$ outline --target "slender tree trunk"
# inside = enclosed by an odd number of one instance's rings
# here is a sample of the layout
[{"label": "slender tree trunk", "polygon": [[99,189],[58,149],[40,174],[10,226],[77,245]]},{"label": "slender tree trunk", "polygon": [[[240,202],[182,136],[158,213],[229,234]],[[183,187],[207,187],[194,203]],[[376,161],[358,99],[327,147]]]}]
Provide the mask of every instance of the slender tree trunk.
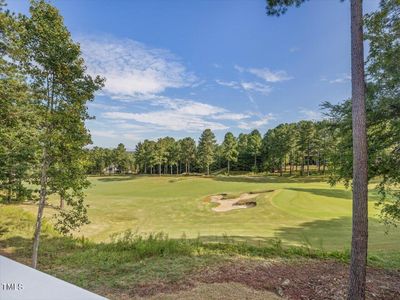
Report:
[{"label": "slender tree trunk", "polygon": [[352,119],[353,141],[353,209],[352,242],[350,271],[348,299],[355,300],[360,300],[365,299],[366,271],[368,238],[368,180],[367,149],[366,121],[365,98],[364,65],[363,36],[363,23],[362,0],[351,0],[351,58],[352,80]]},{"label": "slender tree trunk", "polygon": [[64,207],[65,201],[63,195],[60,195],[60,209],[64,209]]},{"label": "slender tree trunk", "polygon": [[256,171],[257,165],[257,157],[258,156],[254,155],[254,167]]},{"label": "slender tree trunk", "polygon": [[10,173],[8,177],[8,187],[7,192],[8,190],[7,195],[7,203],[11,203],[12,197],[12,193],[13,187],[12,189],[13,184],[12,175],[12,171],[10,171]]},{"label": "slender tree trunk", "polygon": [[323,160],[323,164],[322,173],[325,174],[326,163],[325,158]]},{"label": "slender tree trunk", "polygon": [[321,162],[320,164],[321,159],[320,155],[320,151],[318,151],[318,172],[320,175],[321,171]]},{"label": "slender tree trunk", "polygon": [[310,174],[309,165],[310,167],[310,149],[308,146],[308,150],[307,157],[308,155],[307,160],[307,176],[311,175]]},{"label": "slender tree trunk", "polygon": [[207,164],[207,175],[211,174],[210,173],[209,164]]},{"label": "slender tree trunk", "polygon": [[159,163],[159,176],[161,176],[161,163]]},{"label": "slender tree trunk", "polygon": [[228,160],[228,166],[227,164],[228,171],[228,175],[229,177],[230,169],[230,160]]},{"label": "slender tree trunk", "polygon": [[32,267],[36,269],[37,267],[37,262],[39,246],[41,228],[42,222],[42,218],[47,196],[47,176],[48,164],[47,149],[45,148],[43,152],[41,167],[40,191],[40,197],[39,201],[37,218],[35,228],[33,245],[32,260]]}]

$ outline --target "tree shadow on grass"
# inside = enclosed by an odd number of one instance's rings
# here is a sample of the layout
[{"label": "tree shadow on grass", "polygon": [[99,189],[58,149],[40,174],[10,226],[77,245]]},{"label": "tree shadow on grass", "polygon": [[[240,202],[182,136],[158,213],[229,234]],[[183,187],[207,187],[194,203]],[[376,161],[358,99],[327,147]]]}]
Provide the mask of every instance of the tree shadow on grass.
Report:
[{"label": "tree shadow on grass", "polygon": [[352,199],[352,195],[351,190],[345,190],[330,188],[325,189],[311,188],[286,188],[287,190],[291,190],[295,191],[312,193],[312,194],[325,197],[339,198],[343,199],[350,200]]},{"label": "tree shadow on grass", "polygon": [[270,183],[271,181],[266,177],[255,177],[235,176],[210,176],[206,178],[209,178],[216,181],[227,182],[234,182],[253,183]]},{"label": "tree shadow on grass", "polygon": [[133,180],[138,179],[143,176],[137,175],[111,175],[107,177],[104,177],[98,178],[98,181],[105,182],[116,182],[125,181],[129,181]]},{"label": "tree shadow on grass", "polygon": [[[290,190],[304,192],[308,192],[318,196],[337,198],[345,199],[348,200],[352,200],[352,193],[351,189],[344,189],[346,190],[341,189],[329,188],[325,189],[311,188],[287,188],[285,189]],[[368,201],[370,202],[374,202],[376,201],[376,197],[374,197],[371,192],[370,190],[369,195],[370,193]]]},{"label": "tree shadow on grass", "polygon": [[216,181],[229,182],[234,182],[257,183],[306,183],[325,182],[325,179],[320,177],[309,177],[287,176],[249,176],[214,176],[210,178]]},{"label": "tree shadow on grass", "polygon": [[282,226],[275,231],[275,237],[289,244],[296,245],[303,245],[309,247],[330,250],[341,250],[350,248],[352,222],[351,217],[340,217],[327,220],[318,220],[302,223],[298,226],[292,227],[288,227]]}]

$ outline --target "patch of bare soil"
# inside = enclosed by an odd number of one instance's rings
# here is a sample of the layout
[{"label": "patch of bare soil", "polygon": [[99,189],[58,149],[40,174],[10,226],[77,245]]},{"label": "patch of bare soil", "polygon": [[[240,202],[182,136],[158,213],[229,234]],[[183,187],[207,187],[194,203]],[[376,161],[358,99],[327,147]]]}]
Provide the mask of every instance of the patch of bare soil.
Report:
[{"label": "patch of bare soil", "polygon": [[240,197],[229,199],[224,199],[224,195],[223,194],[219,195],[214,195],[210,197],[211,201],[211,202],[220,204],[219,205],[219,206],[212,208],[213,211],[220,212],[224,212],[232,210],[237,209],[247,208],[256,206],[256,202],[254,201],[250,201],[250,200],[255,198],[260,194],[256,193],[244,193],[239,196]]},{"label": "patch of bare soil", "polygon": [[[264,261],[242,262],[233,262],[213,268],[209,268],[187,277],[184,281],[168,284],[158,283],[136,286],[131,291],[131,296],[148,297],[163,293],[173,293],[172,296],[181,291],[191,290],[202,284],[229,283],[238,283],[254,290],[271,292],[278,296],[288,299],[300,300],[317,299],[332,299],[337,300],[346,299],[348,276],[348,265],[333,261],[316,261],[304,261],[295,263],[283,262],[268,263]],[[400,271],[368,268],[367,277],[367,292],[366,299],[384,299],[391,300],[400,299]],[[234,297],[230,299],[239,299]]]}]

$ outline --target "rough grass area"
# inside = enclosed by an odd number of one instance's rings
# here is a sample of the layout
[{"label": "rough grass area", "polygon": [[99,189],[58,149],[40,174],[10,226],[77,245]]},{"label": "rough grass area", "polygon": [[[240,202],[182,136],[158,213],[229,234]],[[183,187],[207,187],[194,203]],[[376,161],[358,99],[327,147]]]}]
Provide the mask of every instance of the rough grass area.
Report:
[{"label": "rough grass area", "polygon": [[[47,222],[43,228],[39,257],[39,268],[48,273],[113,299],[130,299],[154,297],[154,299],[204,299],[203,294],[210,299],[276,299],[277,295],[288,296],[292,299],[301,299],[294,296],[301,290],[310,298],[338,295],[340,300],[344,294],[347,275],[349,254],[345,251],[328,251],[307,247],[284,246],[280,240],[272,240],[266,245],[260,247],[248,242],[239,242],[223,235],[217,242],[205,242],[198,238],[192,239],[186,238],[172,239],[163,233],[140,235],[134,232],[128,231],[113,236],[110,242],[94,242],[87,239],[59,236]],[[2,205],[0,209],[0,253],[26,264],[30,262],[32,237],[35,219],[33,215],[17,207]],[[400,256],[382,256],[374,255],[369,258],[370,268],[369,295],[376,294],[378,299],[389,299],[398,292],[394,283],[400,281]],[[376,268],[382,266],[391,270]]]}]

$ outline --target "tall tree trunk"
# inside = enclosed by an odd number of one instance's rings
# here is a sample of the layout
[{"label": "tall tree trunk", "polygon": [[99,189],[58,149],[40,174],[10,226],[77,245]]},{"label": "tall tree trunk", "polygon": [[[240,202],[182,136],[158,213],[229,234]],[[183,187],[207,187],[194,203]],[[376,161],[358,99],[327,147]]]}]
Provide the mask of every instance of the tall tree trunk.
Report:
[{"label": "tall tree trunk", "polygon": [[64,205],[65,201],[63,195],[60,195],[60,209],[64,209]]},{"label": "tall tree trunk", "polygon": [[159,163],[159,176],[161,176],[161,163]]},{"label": "tall tree trunk", "polygon": [[366,121],[365,98],[364,63],[363,36],[363,23],[362,0],[351,0],[351,58],[352,80],[352,120],[353,142],[353,212],[351,260],[350,269],[348,299],[355,300],[365,299],[366,272],[368,232],[368,180],[367,149]]},{"label": "tall tree trunk", "polygon": [[254,168],[256,171],[257,165],[257,157],[255,153],[254,158]]},{"label": "tall tree trunk", "polygon": [[12,175],[12,171],[10,171],[10,173],[8,177],[8,185],[7,192],[8,190],[7,195],[7,203],[11,203],[12,197],[13,184]]},{"label": "tall tree trunk", "polygon": [[320,164],[321,159],[320,155],[320,151],[318,149],[318,172],[320,175],[321,171],[321,166],[320,168],[321,162]]},{"label": "tall tree trunk", "polygon": [[230,169],[230,160],[228,160],[228,166],[227,164],[228,171],[228,175],[229,177]]},{"label": "tall tree trunk", "polygon": [[41,167],[40,191],[40,197],[38,207],[38,211],[36,223],[35,228],[33,245],[32,260],[32,267],[36,269],[37,267],[37,261],[39,245],[41,228],[42,224],[42,218],[47,196],[47,176],[48,164],[47,149],[45,148],[43,152]]},{"label": "tall tree trunk", "polygon": [[210,173],[209,164],[207,164],[207,175],[211,174]]}]

